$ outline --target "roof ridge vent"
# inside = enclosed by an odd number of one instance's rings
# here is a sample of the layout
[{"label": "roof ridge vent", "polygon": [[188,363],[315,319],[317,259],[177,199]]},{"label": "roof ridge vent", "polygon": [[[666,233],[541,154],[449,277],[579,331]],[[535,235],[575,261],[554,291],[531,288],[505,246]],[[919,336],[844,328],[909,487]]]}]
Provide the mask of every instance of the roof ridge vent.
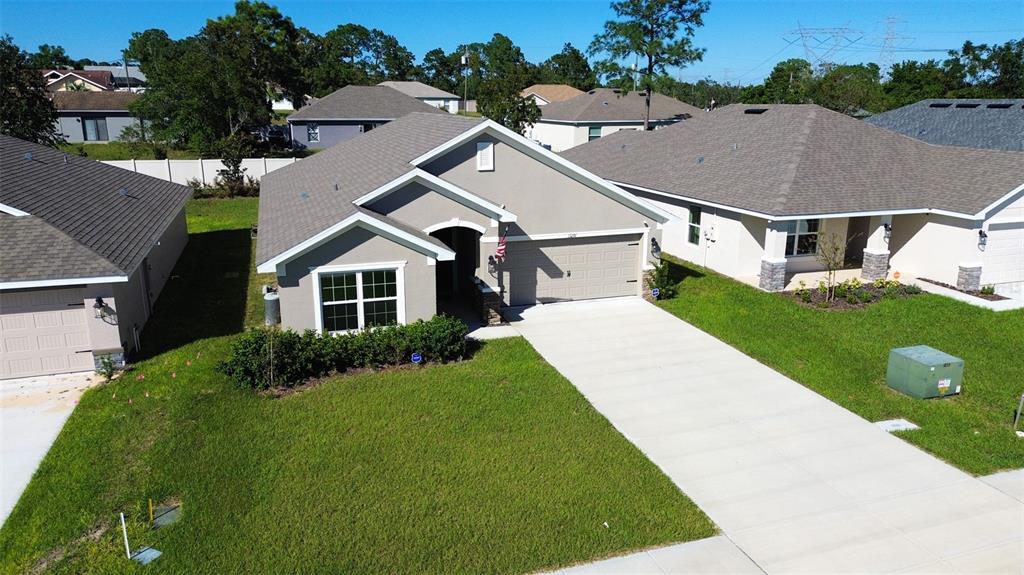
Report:
[{"label": "roof ridge vent", "polygon": [[929,104],[930,109],[931,108],[949,108],[952,104],[948,102],[934,102]]},{"label": "roof ridge vent", "polygon": [[762,114],[768,110],[768,108],[747,108],[744,110],[744,114],[752,114],[757,115]]},{"label": "roof ridge vent", "polygon": [[978,103],[957,103],[954,108],[963,109],[970,109],[977,108],[981,105]]},{"label": "roof ridge vent", "polygon": [[1002,102],[1000,103],[990,103],[986,105],[986,108],[995,109],[1007,109],[1011,108],[1013,104],[1009,103]]}]

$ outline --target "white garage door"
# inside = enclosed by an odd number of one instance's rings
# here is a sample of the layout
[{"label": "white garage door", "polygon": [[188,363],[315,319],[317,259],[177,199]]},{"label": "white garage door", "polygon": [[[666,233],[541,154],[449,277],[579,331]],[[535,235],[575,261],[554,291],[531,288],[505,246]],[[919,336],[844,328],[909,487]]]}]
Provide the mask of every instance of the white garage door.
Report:
[{"label": "white garage door", "polygon": [[76,288],[62,289],[46,289],[0,293],[0,378],[12,378],[92,370],[94,366],[86,323],[85,308],[81,290]]},{"label": "white garage door", "polygon": [[622,236],[536,241],[517,241],[508,243],[506,260],[502,267],[509,293],[509,305],[517,305],[632,295],[638,294],[640,234]]},{"label": "white garage door", "polygon": [[985,246],[982,281],[983,285],[994,285],[998,294],[1010,297],[1024,299],[1024,222],[1009,222],[1005,223],[992,223],[987,232],[988,238]]}]

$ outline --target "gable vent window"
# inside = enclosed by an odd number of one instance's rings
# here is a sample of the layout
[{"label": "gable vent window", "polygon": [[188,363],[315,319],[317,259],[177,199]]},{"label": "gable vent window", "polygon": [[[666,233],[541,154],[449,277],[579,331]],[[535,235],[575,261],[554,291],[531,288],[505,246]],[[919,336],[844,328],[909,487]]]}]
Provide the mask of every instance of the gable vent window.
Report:
[{"label": "gable vent window", "polygon": [[477,147],[476,162],[478,171],[494,171],[494,142],[478,142]]},{"label": "gable vent window", "polygon": [[315,123],[307,124],[307,141],[311,143],[316,143],[320,142],[320,134],[319,125]]},{"label": "gable vent window", "polygon": [[592,126],[588,128],[588,141],[592,141],[601,138],[601,132],[602,128],[599,126]]}]

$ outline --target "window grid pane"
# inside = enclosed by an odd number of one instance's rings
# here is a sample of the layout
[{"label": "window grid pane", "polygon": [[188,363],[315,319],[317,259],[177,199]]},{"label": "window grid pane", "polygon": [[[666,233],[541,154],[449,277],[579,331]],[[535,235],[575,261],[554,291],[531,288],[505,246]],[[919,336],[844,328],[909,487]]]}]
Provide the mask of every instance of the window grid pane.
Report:
[{"label": "window grid pane", "polygon": [[333,302],[353,301],[357,299],[356,277],[356,273],[335,273],[331,274],[322,274],[320,277],[322,294],[322,303]]},{"label": "window grid pane", "polygon": [[358,315],[356,303],[348,303],[344,304],[327,304],[322,306],[323,325],[323,329],[328,332],[351,330],[358,329]]},{"label": "window grid pane", "polygon": [[688,242],[692,244],[699,244],[700,232],[699,226],[691,224],[688,231]]},{"label": "window grid pane", "polygon": [[389,297],[396,297],[397,293],[396,284],[396,274],[394,270],[379,270],[381,271],[363,272],[362,276],[363,288],[363,299],[373,299]]},{"label": "window grid pane", "polygon": [[701,222],[701,210],[698,208],[689,208],[689,223],[699,225]]},{"label": "window grid pane", "polygon": [[383,301],[364,302],[364,318],[366,327],[383,326],[389,325],[397,323],[397,304],[396,300],[383,300]]}]

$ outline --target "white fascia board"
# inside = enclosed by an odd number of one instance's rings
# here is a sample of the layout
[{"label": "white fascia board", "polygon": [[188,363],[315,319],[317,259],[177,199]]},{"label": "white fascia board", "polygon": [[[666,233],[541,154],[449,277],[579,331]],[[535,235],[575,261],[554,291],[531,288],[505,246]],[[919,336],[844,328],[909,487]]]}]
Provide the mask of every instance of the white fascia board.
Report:
[{"label": "white fascia board", "polygon": [[285,118],[289,123],[296,122],[374,122],[389,122],[394,120],[394,118],[336,118]]},{"label": "white fascia board", "polygon": [[[582,125],[632,125],[643,126],[643,119],[635,120],[561,120],[540,118],[537,123],[544,123],[579,126]],[[682,120],[675,119],[651,119],[650,124],[676,123]]]},{"label": "white fascia board", "polygon": [[0,203],[0,211],[9,215],[17,217],[22,217],[31,215],[31,214],[5,204]]},{"label": "white fascia board", "polygon": [[[623,235],[644,234],[648,233],[650,228],[625,228],[619,229],[594,230],[573,232],[559,232],[527,235],[505,236],[505,241],[534,241],[564,239],[587,238],[607,236],[616,236]],[[501,238],[497,236],[484,236],[480,238],[480,243],[495,243],[499,242]]]},{"label": "white fascia board", "polygon": [[662,224],[677,219],[673,215],[621,189],[617,186],[565,159],[556,153],[551,151],[491,120],[485,120],[476,126],[443,144],[414,159],[409,163],[418,166],[436,159],[445,153],[471,140],[482,133],[486,132],[509,145],[566,175],[575,176],[588,182],[591,188]]},{"label": "white fascia board", "polygon": [[47,280],[15,281],[11,282],[0,282],[0,290],[38,288],[92,284],[119,283],[128,282],[128,276],[99,276],[97,277],[66,278]]},{"label": "white fascia board", "polygon": [[717,208],[757,217],[772,221],[784,221],[810,219],[825,219],[845,217],[921,214],[931,213],[969,220],[975,220],[982,219],[977,215],[973,215],[939,209],[923,208],[845,212],[791,215],[773,215],[765,213],[687,196],[665,192],[632,184],[625,183],[612,180],[612,182],[625,188],[701,205]]},{"label": "white fascia board", "polygon": [[257,266],[257,273],[276,273],[280,272],[279,266],[358,226],[397,242],[425,255],[429,255],[441,261],[450,261],[455,259],[455,252],[440,247],[415,236],[384,222],[371,217],[361,212],[358,212]]},{"label": "white fascia board", "polygon": [[987,213],[1013,198],[1016,195],[1024,193],[1024,184],[1021,185],[1012,190],[987,206],[975,215],[975,218],[980,219],[985,219],[989,214]]},{"label": "white fascia board", "polygon": [[47,84],[47,86],[65,79],[70,76],[72,76],[99,88],[104,91],[110,91],[104,86],[79,75],[72,72],[70,72],[58,78]]},{"label": "white fascia board", "polygon": [[386,196],[410,183],[419,183],[436,192],[487,217],[508,223],[517,221],[516,215],[468,191],[419,168],[415,169],[399,177],[356,199],[353,203],[359,206],[363,206],[373,201]]}]

